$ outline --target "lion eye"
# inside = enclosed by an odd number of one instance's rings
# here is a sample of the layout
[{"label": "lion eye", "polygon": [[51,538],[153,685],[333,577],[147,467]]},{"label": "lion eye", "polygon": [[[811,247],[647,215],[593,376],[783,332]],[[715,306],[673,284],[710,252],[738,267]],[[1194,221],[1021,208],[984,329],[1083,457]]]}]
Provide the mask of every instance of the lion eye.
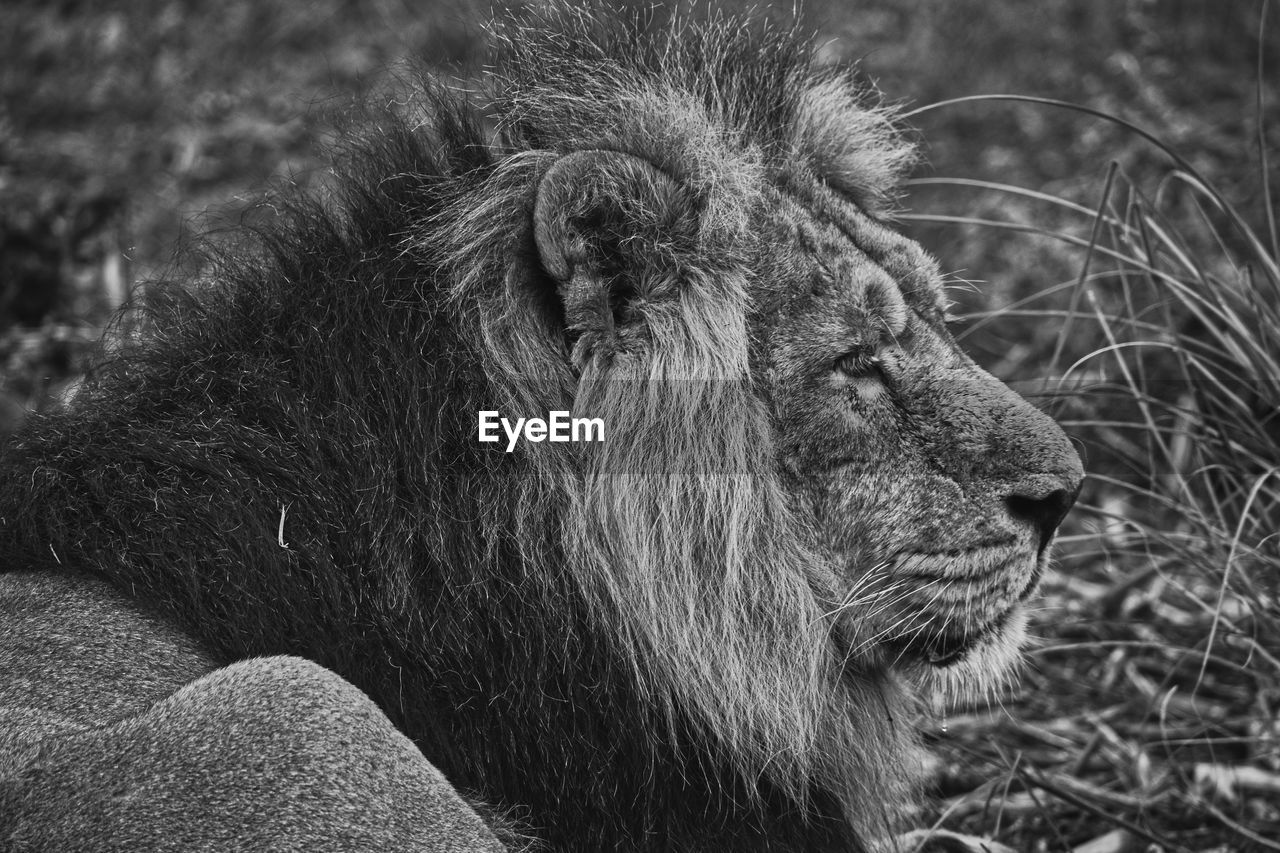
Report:
[{"label": "lion eye", "polygon": [[873,348],[867,347],[860,347],[838,358],[834,365],[835,370],[851,377],[866,377],[879,371],[880,359]]}]

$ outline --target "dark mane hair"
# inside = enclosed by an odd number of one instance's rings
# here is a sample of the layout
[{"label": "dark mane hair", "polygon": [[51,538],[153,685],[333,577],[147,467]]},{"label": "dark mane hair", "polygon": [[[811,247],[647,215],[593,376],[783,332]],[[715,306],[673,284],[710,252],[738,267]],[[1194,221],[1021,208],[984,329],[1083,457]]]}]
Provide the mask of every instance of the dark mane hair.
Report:
[{"label": "dark mane hair", "polygon": [[[781,486],[767,413],[750,382],[747,283],[758,252],[749,228],[765,187],[804,171],[883,211],[912,152],[846,72],[811,68],[805,41],[769,25],[716,21],[651,35],[627,17],[560,10],[521,16],[498,32],[499,54],[485,109],[427,79],[408,103],[369,110],[327,202],[295,198],[249,241],[216,249],[201,281],[151,287],[139,331],[124,339],[66,412],[32,417],[0,459],[0,565],[86,569],[168,613],[227,658],[292,652],[330,667],[369,693],[455,784],[489,802],[522,806],[530,831],[561,849],[861,849],[894,825],[896,807],[909,798],[912,754],[904,700],[888,677],[848,661],[826,613],[837,599]],[[539,181],[559,156],[588,148],[621,151],[652,162],[690,195],[697,236],[663,245],[640,297],[679,285],[681,297],[651,321],[642,340],[605,340],[571,329],[534,246],[531,215]],[[474,440],[478,410],[540,414],[559,409],[602,413],[612,429],[604,445],[526,444],[515,454]]]}]

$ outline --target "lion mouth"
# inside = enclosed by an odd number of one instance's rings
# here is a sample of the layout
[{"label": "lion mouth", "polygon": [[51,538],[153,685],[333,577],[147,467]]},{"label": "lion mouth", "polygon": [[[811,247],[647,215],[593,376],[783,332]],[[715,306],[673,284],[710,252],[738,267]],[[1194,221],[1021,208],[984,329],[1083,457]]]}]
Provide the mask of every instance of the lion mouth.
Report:
[{"label": "lion mouth", "polygon": [[942,669],[958,663],[965,658],[973,647],[977,645],[982,637],[971,635],[962,636],[954,635],[941,635],[892,641],[888,645],[899,660],[916,660],[927,664],[932,667]]},{"label": "lion mouth", "polygon": [[936,669],[944,669],[960,663],[976,648],[1002,631],[1017,606],[1003,612],[976,630],[957,632],[944,629],[931,633],[898,638],[888,644],[900,660],[916,660]]}]

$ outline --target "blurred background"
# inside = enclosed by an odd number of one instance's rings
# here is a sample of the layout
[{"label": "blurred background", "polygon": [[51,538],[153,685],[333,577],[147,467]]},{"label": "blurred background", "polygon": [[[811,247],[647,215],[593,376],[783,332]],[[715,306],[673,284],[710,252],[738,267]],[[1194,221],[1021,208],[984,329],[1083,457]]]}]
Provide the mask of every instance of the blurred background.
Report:
[{"label": "blurred background", "polygon": [[[920,821],[995,837],[1020,850],[1280,850],[1280,604],[1280,474],[1280,293],[1275,216],[1280,145],[1280,9],[1264,10],[1263,0],[811,0],[801,14],[824,62],[854,63],[907,113],[927,155],[908,189],[902,225],[939,257],[965,318],[958,330],[973,357],[1056,415],[1080,447],[1091,471],[1081,507],[1064,533],[1037,624],[1041,638],[1023,684],[991,702],[952,697],[927,730],[939,753],[933,805]],[[487,3],[458,0],[104,0],[97,2],[8,0],[0,6],[0,437],[74,388],[113,313],[140,283],[179,267],[183,243],[257,215],[263,188],[323,183],[331,115],[374,90],[407,57],[466,80],[484,64]],[[952,99],[1001,94],[1067,101],[1084,110],[1027,101]]]}]

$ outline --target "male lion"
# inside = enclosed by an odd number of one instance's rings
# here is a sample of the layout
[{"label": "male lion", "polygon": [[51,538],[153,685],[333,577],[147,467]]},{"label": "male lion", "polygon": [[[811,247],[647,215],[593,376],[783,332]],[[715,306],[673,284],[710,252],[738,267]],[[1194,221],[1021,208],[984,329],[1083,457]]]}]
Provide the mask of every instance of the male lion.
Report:
[{"label": "male lion", "polygon": [[[127,337],[65,411],[31,418],[0,461],[0,785],[0,845],[9,850],[492,850],[542,844],[552,851],[861,851],[896,831],[917,783],[912,697],[939,683],[984,690],[1011,671],[1022,635],[1021,603],[1032,593],[1083,473],[1060,429],[964,356],[945,328],[946,302],[935,263],[885,219],[909,150],[844,72],[812,68],[803,42],[760,25],[715,22],[647,37],[617,16],[565,12],[510,26],[486,113],[428,82],[413,106],[373,115],[329,204],[294,200],[285,219],[219,256],[205,282],[157,288],[146,303],[146,331]],[[477,413],[493,410],[515,419],[565,410],[603,419],[602,444],[478,442]]]}]

